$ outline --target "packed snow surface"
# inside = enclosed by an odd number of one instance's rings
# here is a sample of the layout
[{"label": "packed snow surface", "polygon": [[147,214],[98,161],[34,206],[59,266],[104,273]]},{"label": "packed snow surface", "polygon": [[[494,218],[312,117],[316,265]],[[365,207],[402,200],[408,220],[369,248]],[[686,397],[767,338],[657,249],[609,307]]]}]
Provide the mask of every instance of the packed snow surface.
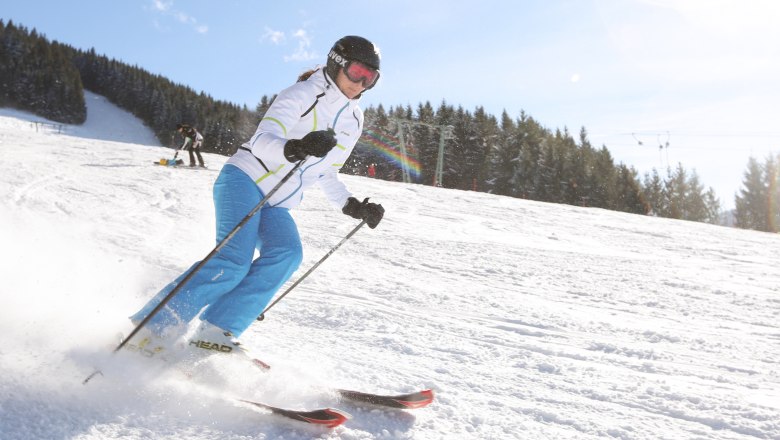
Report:
[{"label": "packed snow surface", "polygon": [[[111,355],[120,335],[133,330],[127,318],[160,288],[215,247],[212,185],[226,157],[205,154],[208,170],[172,169],[151,163],[172,156],[137,119],[99,97],[88,93],[89,115],[84,126],[62,126],[19,111],[0,109],[0,417],[2,439],[312,439],[780,439],[780,235],[540,202],[343,175],[354,194],[383,204],[387,214],[377,229],[363,228],[242,337],[242,343],[273,367],[268,373],[217,356],[197,366],[189,377],[177,370],[123,351]],[[292,282],[335,246],[357,223],[330,207],[316,187],[294,213],[303,239],[305,260]],[[431,387],[437,398],[428,408],[406,411],[370,408],[337,400],[330,387],[396,394]],[[234,401],[237,396],[291,408],[337,407],[353,415],[348,423],[331,431],[288,421]],[[85,386],[80,382],[98,366],[104,373]]]}]

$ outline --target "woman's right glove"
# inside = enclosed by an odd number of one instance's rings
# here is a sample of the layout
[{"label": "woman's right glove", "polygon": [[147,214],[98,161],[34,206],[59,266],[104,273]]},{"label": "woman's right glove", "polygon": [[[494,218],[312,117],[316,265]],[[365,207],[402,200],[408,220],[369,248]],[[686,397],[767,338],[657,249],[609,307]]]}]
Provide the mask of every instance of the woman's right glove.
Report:
[{"label": "woman's right glove", "polygon": [[324,157],[337,143],[335,132],[332,128],[327,130],[314,131],[307,134],[301,139],[292,139],[287,141],[284,148],[284,155],[287,160],[291,162],[296,162],[304,159],[308,156]]},{"label": "woman's right glove", "polygon": [[365,198],[362,203],[353,197],[349,197],[342,210],[343,213],[357,219],[365,220],[368,226],[373,229],[378,225],[382,218],[384,213],[384,208],[379,204],[368,202],[369,198]]}]

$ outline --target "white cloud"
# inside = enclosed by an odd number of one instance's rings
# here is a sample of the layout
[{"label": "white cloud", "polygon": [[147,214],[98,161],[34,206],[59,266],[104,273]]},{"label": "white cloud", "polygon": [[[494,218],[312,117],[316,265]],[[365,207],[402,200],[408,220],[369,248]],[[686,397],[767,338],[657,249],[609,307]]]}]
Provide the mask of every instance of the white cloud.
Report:
[{"label": "white cloud", "polygon": [[265,32],[261,38],[261,41],[270,40],[273,44],[278,45],[285,41],[285,36],[284,32],[271,29],[266,26],[265,28]]},{"label": "white cloud", "polygon": [[311,41],[307,33],[304,29],[298,29],[293,35],[293,37],[299,40],[299,44],[301,45],[305,45],[307,47],[311,45]]},{"label": "white cloud", "polygon": [[[289,39],[294,41],[296,45],[293,53],[282,57],[285,62],[296,61],[307,61],[315,59],[319,56],[316,53],[310,50],[312,43],[310,36],[305,29],[300,28],[296,30],[289,35]],[[261,42],[268,41],[277,46],[284,46],[288,40],[288,36],[285,32],[272,29],[266,26],[263,34],[260,39]]]},{"label": "white cloud", "polygon": [[165,11],[169,10],[172,5],[172,1],[158,0],[153,0],[153,9],[160,11]]},{"label": "white cloud", "polygon": [[173,14],[176,19],[180,22],[186,24],[191,24],[195,22],[196,20],[192,17],[185,13],[178,11]]},{"label": "white cloud", "polygon": [[197,33],[204,34],[208,32],[208,26],[206,25],[198,24],[198,20],[193,16],[183,11],[175,9],[173,0],[152,0],[152,10],[157,12],[163,15],[172,17],[177,21],[183,24],[191,26]]},{"label": "white cloud", "polygon": [[292,37],[298,42],[297,48],[293,54],[284,57],[284,62],[295,61],[309,61],[317,58],[317,54],[309,50],[311,46],[311,40],[307,32],[303,29],[299,29],[293,33]]}]

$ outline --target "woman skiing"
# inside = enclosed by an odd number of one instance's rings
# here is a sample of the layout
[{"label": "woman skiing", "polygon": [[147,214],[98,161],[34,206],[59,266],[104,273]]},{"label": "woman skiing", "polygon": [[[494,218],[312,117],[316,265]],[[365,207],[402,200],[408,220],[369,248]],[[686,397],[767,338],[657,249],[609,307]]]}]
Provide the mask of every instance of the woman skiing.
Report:
[{"label": "woman skiing", "polygon": [[[265,308],[279,288],[290,278],[302,261],[302,246],[297,227],[288,210],[301,203],[304,191],[317,182],[331,204],[345,214],[364,221],[374,229],[382,219],[384,210],[381,205],[355,199],[338,177],[338,172],[350,155],[363,130],[363,114],[358,105],[362,93],[374,86],[380,75],[380,52],[374,44],[362,37],[348,36],[337,41],[329,52],[326,67],[305,72],[296,83],[280,92],[260,122],[255,133],[226,163],[215,182],[213,191],[217,230],[216,238],[219,243],[284,177],[299,162],[303,162],[289,180],[281,185],[259,212],[254,215],[212,259],[205,263],[183,288],[140,329],[132,346],[151,354],[158,353],[187,332],[189,322],[199,315],[201,323],[187,344],[192,351],[231,352],[240,348],[237,339]],[[164,288],[130,319],[136,325],[141,322],[186,275],[196,264]],[[255,249],[259,250],[260,256],[253,260]]]}]

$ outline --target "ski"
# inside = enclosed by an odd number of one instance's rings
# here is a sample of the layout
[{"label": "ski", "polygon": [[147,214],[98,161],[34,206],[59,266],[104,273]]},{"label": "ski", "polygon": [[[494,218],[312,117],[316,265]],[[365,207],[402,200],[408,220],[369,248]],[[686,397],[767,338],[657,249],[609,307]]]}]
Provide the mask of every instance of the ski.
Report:
[{"label": "ski", "polygon": [[161,159],[161,161],[156,161],[152,162],[153,164],[167,167],[172,168],[191,170],[212,170],[204,166],[188,166],[184,165],[180,159],[175,163],[171,161],[165,162],[165,159]]},{"label": "ski", "polygon": [[434,398],[433,390],[428,389],[406,394],[396,395],[383,395],[349,390],[337,389],[338,394],[343,398],[354,402],[363,403],[390,408],[407,409],[412,409],[423,408],[433,402]]},{"label": "ski", "polygon": [[[410,393],[397,395],[388,395],[371,393],[342,389],[333,389],[341,398],[354,402],[389,408],[404,409],[416,409],[425,407],[432,403],[434,399],[434,392],[430,389],[422,390]],[[249,358],[252,364],[256,367],[264,371],[272,368],[269,364],[257,358]]]},{"label": "ski", "polygon": [[[395,409],[418,409],[430,405],[434,399],[434,393],[432,389],[427,389],[398,395],[373,393],[337,388],[332,388],[331,391],[336,393],[341,399],[360,404],[365,404],[379,407]],[[237,399],[238,401],[258,407],[287,418],[305,423],[322,425],[331,428],[341,425],[351,417],[347,412],[333,408],[324,408],[312,410],[294,410],[272,406],[261,402],[243,399]],[[240,356],[256,368],[265,372],[271,369],[271,365],[253,356]]]},{"label": "ski", "polygon": [[[312,410],[297,410],[282,408],[251,400],[237,398],[236,400],[268,411],[273,414],[304,423],[318,425],[330,428],[334,428],[349,420],[351,416],[346,412],[333,408],[323,408]],[[103,376],[103,372],[98,368],[81,383],[85,384],[98,375]],[[263,361],[253,359],[253,364],[262,369],[270,368]],[[186,372],[182,371],[181,372],[187,376]],[[161,358],[157,358],[162,360],[167,361]]]},{"label": "ski", "polygon": [[[426,390],[393,396],[338,389],[336,390],[341,397],[356,402],[390,408],[405,409],[423,408],[433,402],[434,396],[432,390]],[[341,410],[333,408],[327,408],[312,410],[293,410],[281,408],[254,401],[240,399],[240,401],[264,409],[281,416],[301,422],[320,425],[330,428],[335,428],[350,419],[351,415]]]},{"label": "ski", "polygon": [[164,158],[157,161],[153,161],[152,163],[157,165],[168,166],[179,166],[183,165],[184,161],[181,159],[164,159]]},{"label": "ski", "polygon": [[294,410],[277,407],[254,401],[239,399],[239,401],[248,404],[270,411],[272,413],[294,420],[310,424],[320,425],[329,428],[334,428],[341,425],[352,417],[348,413],[334,408],[326,408],[311,410]]}]

